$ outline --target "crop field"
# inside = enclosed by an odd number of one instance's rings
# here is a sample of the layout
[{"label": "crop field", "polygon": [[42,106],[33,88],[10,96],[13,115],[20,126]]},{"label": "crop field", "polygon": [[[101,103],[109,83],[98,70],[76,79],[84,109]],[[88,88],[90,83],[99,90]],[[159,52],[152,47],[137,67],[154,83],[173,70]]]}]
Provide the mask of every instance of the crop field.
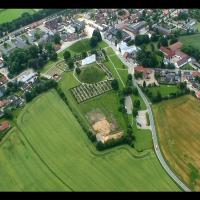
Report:
[{"label": "crop field", "polygon": [[0,186],[1,191],[9,190],[22,191],[52,190],[92,191],[173,191],[180,190],[172,180],[171,180],[162,168],[152,151],[139,154],[127,146],[120,147],[100,153],[95,150],[69,109],[53,90],[40,96],[27,105],[18,118],[17,123],[19,131],[13,131],[4,143],[0,147],[1,164],[0,167],[0,177],[1,181]]},{"label": "crop field", "polygon": [[200,50],[200,34],[196,34],[192,35],[194,34],[190,35],[182,36],[181,35],[180,40],[184,45],[188,46],[190,45]]},{"label": "crop field", "polygon": [[162,102],[153,106],[154,115],[160,143],[162,151],[165,157],[169,163],[172,169],[189,185],[191,189],[198,191],[200,190],[200,175],[199,171],[200,167],[200,125],[199,121],[200,117],[200,103],[197,99],[192,96],[184,96],[179,98]]},{"label": "crop field", "polygon": [[36,9],[1,9],[0,12],[0,24],[7,22],[9,22],[19,17],[24,13],[27,12],[31,14],[32,14],[37,11],[34,10]]},{"label": "crop field", "polygon": [[147,88],[150,90],[148,91],[151,91],[153,95],[156,95],[158,91],[160,92],[163,97],[166,96],[170,95],[170,93],[174,93],[180,90],[179,89],[176,85],[164,85],[160,84],[159,86],[151,87]]}]

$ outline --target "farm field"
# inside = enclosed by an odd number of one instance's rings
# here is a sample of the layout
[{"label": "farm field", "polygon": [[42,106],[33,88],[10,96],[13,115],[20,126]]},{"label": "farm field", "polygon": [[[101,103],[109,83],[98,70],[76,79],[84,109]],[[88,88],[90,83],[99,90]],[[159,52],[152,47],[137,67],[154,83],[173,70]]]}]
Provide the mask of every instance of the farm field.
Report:
[{"label": "farm field", "polygon": [[198,100],[192,96],[184,96],[179,98],[162,102],[153,106],[154,115],[158,134],[162,152],[172,169],[187,183],[189,187],[193,190],[200,191],[200,176],[199,172],[200,164],[199,159],[200,161],[200,125],[199,121],[200,115],[200,104]]},{"label": "farm field", "polygon": [[191,35],[182,36],[178,39],[185,45],[188,46],[190,45],[200,50],[200,34],[195,34]]},{"label": "farm field", "polygon": [[33,12],[38,12],[34,10],[36,9],[1,9],[0,12],[0,24],[7,22],[9,22],[19,17],[24,13],[27,12],[31,14],[35,13]]},{"label": "farm field", "polygon": [[151,87],[148,88],[150,92],[151,90],[152,94],[156,95],[157,91],[158,91],[160,92],[162,96],[167,96],[171,93],[174,93],[180,90],[179,89],[177,86],[173,85],[164,85],[160,84],[159,86]]},{"label": "farm field", "polygon": [[[127,146],[119,147],[101,153],[95,150],[71,112],[54,90],[38,97],[26,106],[18,118],[17,123],[19,130],[18,134],[15,132],[9,135],[9,140],[11,136],[23,138],[23,142],[15,139],[12,140],[12,145],[4,143],[0,148],[0,156],[6,151],[6,157],[13,161],[13,165],[10,163],[6,165],[0,165],[0,190],[12,190],[12,189],[25,191],[34,190],[46,190],[47,185],[44,186],[45,175],[49,180],[47,181],[52,188],[56,190],[91,191],[179,191],[179,189],[173,181],[168,176],[162,168],[157,160],[153,151],[149,151],[144,154],[138,154],[131,148]],[[31,159],[35,156],[35,162]],[[14,151],[18,147],[19,151]],[[5,150],[11,148],[13,151],[9,150]],[[42,171],[42,166],[45,171]],[[33,155],[28,152],[31,151]]]}]

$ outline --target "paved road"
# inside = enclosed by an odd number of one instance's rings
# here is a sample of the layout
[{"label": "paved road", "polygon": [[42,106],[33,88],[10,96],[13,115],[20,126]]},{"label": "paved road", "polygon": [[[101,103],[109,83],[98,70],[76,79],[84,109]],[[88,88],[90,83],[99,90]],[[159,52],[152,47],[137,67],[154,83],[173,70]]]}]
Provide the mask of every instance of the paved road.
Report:
[{"label": "paved road", "polygon": [[[161,151],[159,147],[156,131],[153,115],[153,113],[151,107],[151,103],[149,102],[144,94],[137,84],[133,78],[133,84],[137,87],[138,91],[144,102],[147,108],[149,114],[151,130],[152,130],[152,136],[154,148],[156,154],[162,166],[168,174],[183,190],[188,192],[191,191],[174,173],[169,167],[165,161],[162,155]],[[134,69],[133,71],[132,68],[134,64],[129,63],[119,54],[117,54],[121,61],[130,69],[129,72],[134,73]],[[108,41],[109,40],[104,39],[111,48],[116,52],[117,50],[116,46],[115,46]]]},{"label": "paved road", "polygon": [[132,114],[133,104],[132,105],[132,100],[130,96],[126,96],[128,97],[125,97],[125,105],[127,112],[127,114]]}]

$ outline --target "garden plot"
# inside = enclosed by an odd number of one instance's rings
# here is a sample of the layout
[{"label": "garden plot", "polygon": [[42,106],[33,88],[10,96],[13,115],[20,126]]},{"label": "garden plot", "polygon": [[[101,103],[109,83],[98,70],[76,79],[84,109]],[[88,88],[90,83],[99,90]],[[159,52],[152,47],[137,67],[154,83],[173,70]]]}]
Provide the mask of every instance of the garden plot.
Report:
[{"label": "garden plot", "polygon": [[77,101],[79,103],[83,102],[97,96],[102,94],[108,91],[112,90],[111,83],[110,79],[93,84],[82,84],[78,86],[73,88],[70,90]]},{"label": "garden plot", "polygon": [[101,63],[97,63],[100,68],[104,71],[106,75],[108,80],[113,80],[113,76],[111,72],[106,66]]}]

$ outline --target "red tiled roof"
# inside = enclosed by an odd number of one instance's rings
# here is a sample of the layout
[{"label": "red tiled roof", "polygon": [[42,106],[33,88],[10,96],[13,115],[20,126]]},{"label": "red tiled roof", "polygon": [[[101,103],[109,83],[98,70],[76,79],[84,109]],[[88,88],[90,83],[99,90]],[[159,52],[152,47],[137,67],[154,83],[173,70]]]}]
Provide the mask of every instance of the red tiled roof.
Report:
[{"label": "red tiled roof", "polygon": [[7,121],[5,121],[1,123],[0,126],[0,131],[3,131],[9,128],[10,126],[9,122]]},{"label": "red tiled roof", "polygon": [[160,48],[160,52],[161,50],[165,55],[166,58],[170,58],[174,56],[175,55],[174,52],[169,49],[165,47],[161,46]]},{"label": "red tiled roof", "polygon": [[196,71],[191,74],[195,77],[200,77],[200,72]]},{"label": "red tiled roof", "polygon": [[189,55],[186,54],[179,49],[177,50],[176,50],[175,54],[183,59],[184,58],[189,58]]},{"label": "red tiled roof", "polygon": [[144,68],[143,66],[138,66],[134,68],[134,71],[137,72],[141,72],[149,74],[153,71],[152,70],[148,68]]},{"label": "red tiled roof", "polygon": [[200,97],[200,91],[196,93],[196,97],[199,99]]},{"label": "red tiled roof", "polygon": [[182,45],[182,43],[181,42],[177,42],[169,46],[169,48],[170,50],[175,52],[176,50],[181,49]]},{"label": "red tiled roof", "polygon": [[178,67],[179,66],[187,62],[188,58],[189,57],[186,57],[181,59],[177,62]]}]

